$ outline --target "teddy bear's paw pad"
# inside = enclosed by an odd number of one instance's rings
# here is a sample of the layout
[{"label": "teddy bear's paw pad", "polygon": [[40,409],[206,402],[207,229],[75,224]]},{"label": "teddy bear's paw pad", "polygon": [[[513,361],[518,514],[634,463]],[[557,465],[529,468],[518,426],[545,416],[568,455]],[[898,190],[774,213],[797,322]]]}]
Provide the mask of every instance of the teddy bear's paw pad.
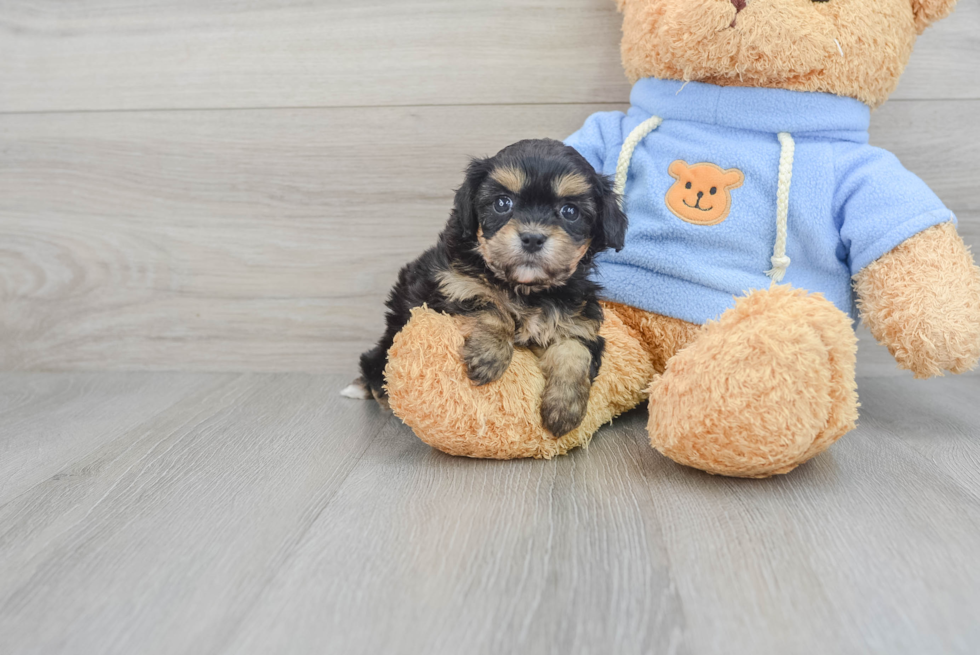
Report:
[{"label": "teddy bear's paw pad", "polygon": [[716,323],[707,325],[699,338],[671,360],[664,374],[651,385],[649,432],[652,446],[673,460],[716,474],[743,477],[759,477],[788,472],[828,446],[853,425],[853,335],[846,317],[821,297],[780,287],[755,293],[742,300]]}]

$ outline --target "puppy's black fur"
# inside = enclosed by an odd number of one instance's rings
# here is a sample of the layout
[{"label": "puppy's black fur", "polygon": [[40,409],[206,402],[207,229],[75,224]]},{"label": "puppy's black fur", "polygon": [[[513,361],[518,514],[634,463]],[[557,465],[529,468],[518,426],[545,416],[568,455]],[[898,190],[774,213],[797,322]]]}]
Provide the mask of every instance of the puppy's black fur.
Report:
[{"label": "puppy's black fur", "polygon": [[557,438],[578,427],[585,413],[591,384],[600,366],[605,341],[597,334],[604,315],[596,297],[600,287],[590,279],[595,255],[606,248],[622,249],[628,223],[609,179],[597,173],[577,151],[554,140],[525,140],[507,147],[491,158],[473,160],[456,195],[451,216],[436,245],[402,269],[388,299],[387,328],[378,345],[361,356],[360,389],[385,404],[384,370],[394,337],[408,321],[411,309],[425,303],[433,310],[466,317],[466,339],[462,354],[470,379],[479,386],[497,380],[508,368],[515,344],[531,348],[539,357],[546,381],[541,407],[543,425]]}]

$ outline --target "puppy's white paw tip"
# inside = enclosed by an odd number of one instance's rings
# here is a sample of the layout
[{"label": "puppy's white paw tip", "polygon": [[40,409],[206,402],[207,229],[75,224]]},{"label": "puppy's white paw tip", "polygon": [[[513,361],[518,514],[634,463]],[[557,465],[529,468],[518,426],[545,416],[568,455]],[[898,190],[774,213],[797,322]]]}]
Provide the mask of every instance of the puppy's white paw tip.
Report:
[{"label": "puppy's white paw tip", "polygon": [[369,390],[363,385],[355,381],[339,392],[341,396],[352,399],[365,400],[370,399],[372,396]]}]

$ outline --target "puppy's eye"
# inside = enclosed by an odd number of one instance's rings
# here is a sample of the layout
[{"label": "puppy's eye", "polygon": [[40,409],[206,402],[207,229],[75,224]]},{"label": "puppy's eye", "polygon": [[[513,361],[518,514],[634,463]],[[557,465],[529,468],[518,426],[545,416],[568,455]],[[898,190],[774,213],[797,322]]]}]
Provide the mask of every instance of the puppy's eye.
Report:
[{"label": "puppy's eye", "polygon": [[512,199],[506,196],[501,196],[496,199],[493,204],[493,207],[496,213],[503,214],[510,212],[513,207],[513,203]]},{"label": "puppy's eye", "polygon": [[691,182],[687,182],[685,186],[686,189],[690,189],[692,188],[692,184]]},{"label": "puppy's eye", "polygon": [[560,214],[566,221],[573,222],[579,219],[579,212],[578,208],[572,205],[565,205],[561,207]]}]

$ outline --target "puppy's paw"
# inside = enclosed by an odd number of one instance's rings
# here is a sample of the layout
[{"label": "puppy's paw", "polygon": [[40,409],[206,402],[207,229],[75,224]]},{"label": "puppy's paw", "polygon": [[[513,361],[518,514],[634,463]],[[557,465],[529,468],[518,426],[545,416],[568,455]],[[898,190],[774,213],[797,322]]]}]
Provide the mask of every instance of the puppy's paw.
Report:
[{"label": "puppy's paw", "polygon": [[513,344],[499,340],[472,338],[465,341],[463,351],[463,359],[466,366],[469,379],[477,385],[481,386],[498,380],[506,371],[510,364],[513,354]]},{"label": "puppy's paw", "polygon": [[359,377],[341,391],[340,395],[346,398],[366,400],[372,398],[372,393],[363,377]]},{"label": "puppy's paw", "polygon": [[542,396],[541,413],[542,424],[556,439],[562,437],[576,428],[580,425],[587,411],[590,387],[589,383],[579,383],[574,385],[558,384],[548,384]]}]

